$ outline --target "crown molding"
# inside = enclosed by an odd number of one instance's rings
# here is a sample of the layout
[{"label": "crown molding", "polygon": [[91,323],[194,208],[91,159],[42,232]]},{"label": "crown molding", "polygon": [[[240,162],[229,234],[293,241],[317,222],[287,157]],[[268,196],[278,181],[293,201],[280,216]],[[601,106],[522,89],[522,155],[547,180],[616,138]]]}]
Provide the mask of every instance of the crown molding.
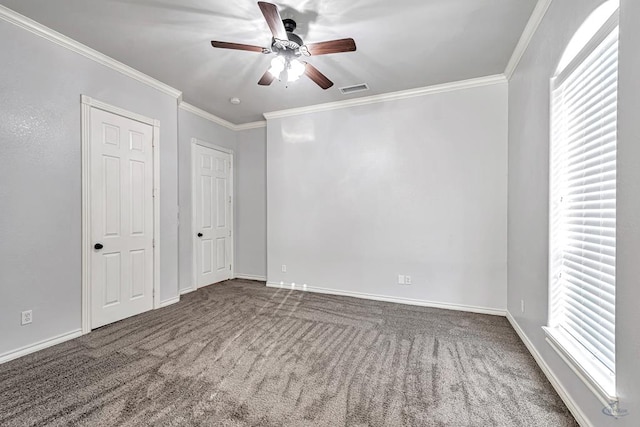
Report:
[{"label": "crown molding", "polygon": [[266,127],[267,123],[266,121],[256,121],[238,125],[235,125],[235,129],[233,130],[240,131],[255,129],[262,128]]},{"label": "crown molding", "polygon": [[0,5],[0,19],[19,27],[56,44],[125,75],[177,99],[181,98],[181,91],[178,90],[99,52],[72,39],[45,26],[10,9],[4,6]]},{"label": "crown molding", "polygon": [[178,108],[196,115],[206,120],[210,121],[233,131],[239,131],[252,129],[266,127],[266,121],[261,121],[253,122],[237,125],[190,104],[185,102],[180,102]]},{"label": "crown molding", "polygon": [[505,70],[504,74],[508,80],[511,78],[537,30],[543,19],[553,0],[538,0],[536,5],[514,50]]},{"label": "crown molding", "polygon": [[230,130],[235,130],[236,125],[230,122],[201,109],[183,101],[179,103],[178,108],[196,115],[206,120],[210,121],[226,128]]},{"label": "crown molding", "polygon": [[448,83],[413,89],[382,94],[323,104],[265,113],[263,114],[266,120],[310,113],[326,111],[378,103],[398,100],[428,95],[439,93],[484,86],[498,84],[508,82],[504,75],[500,74],[490,76]]}]

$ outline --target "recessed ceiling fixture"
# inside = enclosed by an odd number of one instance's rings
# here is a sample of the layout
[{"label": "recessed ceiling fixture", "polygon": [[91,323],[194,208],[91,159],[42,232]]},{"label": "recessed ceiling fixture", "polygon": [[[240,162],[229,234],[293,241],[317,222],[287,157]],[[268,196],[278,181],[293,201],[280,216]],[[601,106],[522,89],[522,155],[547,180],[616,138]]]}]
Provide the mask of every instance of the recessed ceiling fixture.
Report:
[{"label": "recessed ceiling fixture", "polygon": [[314,56],[335,53],[355,51],[356,47],[354,40],[349,38],[309,44],[305,45],[302,39],[292,32],[296,29],[296,22],[291,19],[282,20],[276,5],[265,2],[257,2],[273,35],[271,47],[267,48],[257,46],[216,41],[211,41],[212,47],[259,52],[265,54],[275,53],[276,57],[271,62],[271,66],[258,82],[259,85],[268,86],[276,79],[281,80],[286,74],[286,81],[291,82],[298,80],[302,75],[306,75],[323,89],[329,89],[334,83],[308,62],[299,60],[303,56]]},{"label": "recessed ceiling fixture", "polygon": [[370,89],[366,83],[361,83],[363,84],[359,84],[345,87],[338,88],[342,94],[349,94],[357,92],[366,91]]},{"label": "recessed ceiling fixture", "polygon": [[236,97],[233,97],[229,99],[229,102],[234,105],[238,105],[242,102],[241,101],[240,99]]}]

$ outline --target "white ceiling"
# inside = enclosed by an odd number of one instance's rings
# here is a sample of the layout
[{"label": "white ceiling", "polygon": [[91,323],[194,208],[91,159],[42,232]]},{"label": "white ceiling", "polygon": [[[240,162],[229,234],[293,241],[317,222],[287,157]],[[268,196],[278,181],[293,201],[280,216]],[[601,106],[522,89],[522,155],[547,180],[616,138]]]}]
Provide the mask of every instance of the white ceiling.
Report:
[{"label": "white ceiling", "polygon": [[[299,24],[296,33],[309,43],[348,37],[355,38],[357,52],[312,57],[308,60],[336,84],[325,92],[305,77],[287,87],[284,82],[275,82],[269,87],[258,86],[257,82],[268,67],[272,56],[250,52],[211,48],[210,41],[215,40],[270,46],[271,35],[255,0],[249,0],[0,0],[1,4],[182,91],[185,101],[236,124],[262,120],[262,113],[427,86],[503,73],[537,0],[276,0],[283,18],[293,18]],[[343,96],[337,88],[366,82],[371,90]],[[241,105],[229,104],[230,97],[241,98]]]}]

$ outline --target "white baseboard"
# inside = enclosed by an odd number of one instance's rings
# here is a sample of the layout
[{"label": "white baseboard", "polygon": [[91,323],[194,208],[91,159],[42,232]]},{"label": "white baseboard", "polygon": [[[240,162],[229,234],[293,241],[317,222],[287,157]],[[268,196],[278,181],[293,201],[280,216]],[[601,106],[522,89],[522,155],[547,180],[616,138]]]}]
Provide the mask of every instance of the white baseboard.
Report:
[{"label": "white baseboard", "polygon": [[15,350],[10,351],[0,355],[0,364],[7,362],[49,347],[62,343],[81,336],[83,331],[79,329],[69,332],[28,345]]},{"label": "white baseboard", "polygon": [[235,274],[234,278],[239,279],[252,280],[257,281],[261,281],[266,282],[267,279],[266,276],[262,276],[243,274]]},{"label": "white baseboard", "polygon": [[395,297],[350,291],[339,290],[305,285],[291,284],[283,284],[275,282],[267,282],[266,286],[275,288],[288,289],[333,295],[346,296],[364,299],[418,306],[444,309],[501,316],[506,316],[506,311],[497,309],[457,304],[443,303],[400,297]]},{"label": "white baseboard", "polygon": [[594,427],[561,383],[531,342],[509,311],[507,311],[506,316],[511,325],[527,348],[553,387],[581,427]]},{"label": "white baseboard", "polygon": [[179,292],[180,295],[183,295],[192,292],[196,290],[194,287],[190,287],[192,288],[181,289]]},{"label": "white baseboard", "polygon": [[179,302],[180,301],[180,297],[179,295],[177,296],[161,302],[160,304],[160,308],[162,308]]}]

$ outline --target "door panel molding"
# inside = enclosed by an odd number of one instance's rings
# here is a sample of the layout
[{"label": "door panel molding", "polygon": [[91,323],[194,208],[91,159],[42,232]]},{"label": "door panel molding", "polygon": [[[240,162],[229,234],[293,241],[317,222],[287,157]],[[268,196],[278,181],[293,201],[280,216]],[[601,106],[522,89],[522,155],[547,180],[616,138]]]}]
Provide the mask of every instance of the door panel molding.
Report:
[{"label": "door panel molding", "polygon": [[81,204],[82,214],[82,281],[81,285],[82,301],[81,329],[83,334],[90,333],[91,326],[91,256],[93,245],[91,238],[91,145],[91,108],[94,108],[152,126],[153,172],[153,291],[153,309],[160,308],[160,223],[159,219],[160,205],[160,198],[159,185],[160,179],[159,164],[159,140],[160,122],[158,121],[94,99],[85,95],[81,95],[81,154],[82,200]]},{"label": "door panel molding", "polygon": [[[234,242],[235,238],[234,221],[235,204],[234,187],[234,151],[230,149],[196,138],[191,138],[191,184],[192,182],[191,195],[192,199],[191,204],[192,210],[190,231],[192,242],[192,287],[187,291],[193,291],[199,288],[198,283],[197,260],[197,246],[199,241],[195,234],[199,231],[195,229],[196,221],[196,210],[197,212],[196,200],[194,196],[198,177],[196,165],[197,155],[196,148],[199,146],[217,151],[229,155],[230,164],[229,167],[229,196],[231,201],[229,209],[229,227],[230,231],[229,242],[229,260],[231,267],[229,274],[229,278],[233,278],[235,269],[235,251]],[[212,169],[215,169],[215,164],[211,164]]]}]

